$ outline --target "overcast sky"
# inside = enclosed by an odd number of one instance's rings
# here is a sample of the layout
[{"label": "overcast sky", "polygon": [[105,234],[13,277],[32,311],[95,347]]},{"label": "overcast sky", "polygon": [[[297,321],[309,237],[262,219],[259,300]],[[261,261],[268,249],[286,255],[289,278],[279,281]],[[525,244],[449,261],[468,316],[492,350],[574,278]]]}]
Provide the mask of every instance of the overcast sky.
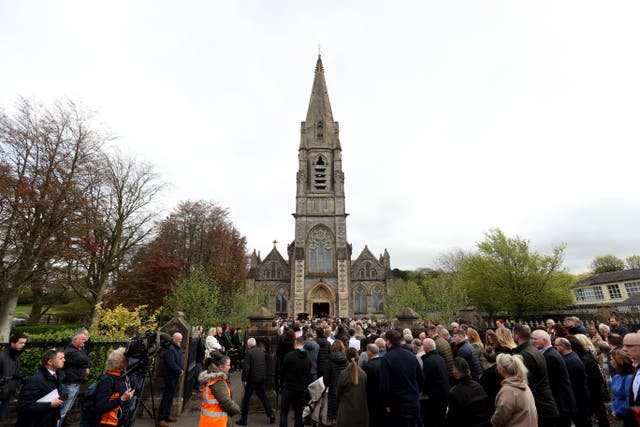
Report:
[{"label": "overcast sky", "polygon": [[567,243],[565,266],[573,273],[585,272],[594,256],[611,253],[623,258],[640,252],[640,53],[640,2],[546,1],[267,1],[44,1],[0,0],[0,105],[10,110],[19,96],[46,102],[66,96],[97,112],[102,123],[119,137],[113,146],[154,165],[164,180],[172,184],[159,201],[167,213],[181,200],[208,199],[228,208],[233,222],[248,239],[248,248],[268,253],[275,238],[282,254],[293,239],[299,123],[305,119],[319,44],[335,121],[340,123],[348,217],[347,234],[356,258],[366,243],[375,255],[388,248],[394,268],[409,269],[433,266],[436,255],[457,248],[472,250],[492,226],[530,240],[534,250],[549,253],[553,245]]}]

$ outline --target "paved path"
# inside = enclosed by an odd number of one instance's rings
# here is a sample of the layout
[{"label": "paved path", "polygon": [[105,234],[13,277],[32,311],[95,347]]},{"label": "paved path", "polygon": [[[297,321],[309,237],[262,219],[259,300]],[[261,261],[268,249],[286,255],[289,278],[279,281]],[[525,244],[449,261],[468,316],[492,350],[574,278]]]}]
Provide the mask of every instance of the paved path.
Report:
[{"label": "paved path", "polygon": [[[175,423],[169,423],[170,427],[191,427],[198,426],[199,422],[201,399],[200,395],[192,397],[186,405],[182,414]],[[277,426],[279,421],[279,413],[276,408],[276,424],[269,424],[268,419],[263,411],[259,413],[249,413],[248,420],[248,426],[266,427],[269,426]],[[243,395],[243,389],[241,381],[240,372],[231,372],[232,395],[234,400],[240,406]],[[145,412],[144,417],[136,419],[134,427],[156,427],[153,421]],[[289,420],[289,425],[293,426],[293,417],[290,413]],[[234,427],[235,421],[239,419],[240,415],[233,417]]]}]

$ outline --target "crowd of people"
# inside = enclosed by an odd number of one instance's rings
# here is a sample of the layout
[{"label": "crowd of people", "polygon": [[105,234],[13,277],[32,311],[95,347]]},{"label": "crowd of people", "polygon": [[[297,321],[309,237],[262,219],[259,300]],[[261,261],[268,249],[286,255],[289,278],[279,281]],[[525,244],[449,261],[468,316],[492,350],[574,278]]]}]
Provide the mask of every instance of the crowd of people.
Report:
[{"label": "crowd of people", "polygon": [[[576,317],[566,317],[562,323],[549,319],[546,324],[533,327],[499,320],[481,336],[473,326],[453,322],[447,327],[430,322],[423,327],[399,330],[388,324],[365,319],[276,320],[278,334],[274,372],[280,408],[278,413],[267,397],[265,387],[269,373],[264,344],[225,325],[220,328],[195,328],[194,336],[201,337],[197,350],[194,395],[201,396],[200,426],[219,427],[232,424],[232,416],[239,415],[236,425],[249,425],[249,401],[254,392],[262,403],[267,421],[286,427],[289,413],[293,411],[294,425],[300,427],[307,421],[316,425],[365,427],[390,426],[533,426],[584,427],[597,423],[599,427],[607,427],[614,418],[628,426],[637,426],[635,407],[640,406],[640,333],[630,333],[615,315],[607,323],[586,328]],[[85,328],[74,333],[67,348],[45,350],[39,369],[28,380],[20,368],[20,354],[28,340],[24,334],[11,335],[9,346],[0,356],[0,422],[5,417],[8,404],[17,392],[17,426],[64,426],[79,393],[80,385],[90,373],[89,359],[84,345],[90,336]],[[125,374],[129,363],[123,347],[108,354],[104,375],[97,381],[91,426],[119,426],[137,397],[132,379]],[[176,419],[171,416],[171,406],[180,380],[185,374],[182,334],[176,332],[162,355],[161,372],[164,384],[157,420],[160,427],[167,427]],[[244,393],[240,406],[232,398],[230,374],[233,369],[240,369]]]}]

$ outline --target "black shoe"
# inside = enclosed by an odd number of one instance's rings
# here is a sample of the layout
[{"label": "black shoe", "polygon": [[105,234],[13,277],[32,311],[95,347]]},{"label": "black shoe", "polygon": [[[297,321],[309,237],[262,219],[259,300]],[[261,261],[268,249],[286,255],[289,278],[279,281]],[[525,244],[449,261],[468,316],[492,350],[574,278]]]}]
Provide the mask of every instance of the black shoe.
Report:
[{"label": "black shoe", "polygon": [[273,415],[271,415],[269,419],[269,424],[274,424],[276,419],[275,414]]},{"label": "black shoe", "polygon": [[241,420],[237,420],[236,423],[238,425],[243,426],[247,426],[247,422],[242,422]]}]

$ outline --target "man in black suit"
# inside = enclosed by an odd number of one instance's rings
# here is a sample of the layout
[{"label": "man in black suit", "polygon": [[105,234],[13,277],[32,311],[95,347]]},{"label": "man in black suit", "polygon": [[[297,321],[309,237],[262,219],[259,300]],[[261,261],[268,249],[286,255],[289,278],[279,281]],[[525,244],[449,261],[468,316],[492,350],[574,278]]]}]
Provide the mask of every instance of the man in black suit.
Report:
[{"label": "man in black suit", "polygon": [[[61,386],[57,371],[64,367],[65,357],[64,351],[56,349],[50,349],[43,354],[41,367],[38,370],[27,382],[22,388],[18,400],[18,414],[17,427],[55,427],[60,417],[60,407],[64,401],[64,396],[58,396]],[[50,396],[40,402],[38,401],[46,396]]]},{"label": "man in black suit", "polygon": [[449,382],[447,366],[441,355],[437,352],[434,340],[430,338],[426,338],[423,342],[423,346],[425,353],[422,357],[424,378],[423,393],[428,397],[420,401],[424,427],[444,427],[446,424],[445,420],[446,415],[447,401],[449,390]]},{"label": "man in black suit", "polygon": [[386,412],[384,411],[382,399],[379,388],[380,370],[381,360],[379,356],[379,348],[375,343],[371,343],[366,346],[366,350],[368,361],[363,367],[363,369],[367,375],[367,381],[366,388],[370,425],[372,427],[383,427],[387,425],[386,418]]},{"label": "man in black suit", "polygon": [[591,426],[591,421],[589,411],[589,398],[586,377],[586,369],[580,357],[572,350],[570,342],[565,338],[556,338],[554,347],[563,357],[567,370],[571,384],[576,403],[577,410],[573,417],[573,421],[576,427],[580,427]]},{"label": "man in black suit", "polygon": [[640,334],[636,333],[627,333],[623,339],[623,350],[632,358],[636,370],[629,397],[629,406],[640,406]]},{"label": "man in black suit", "polygon": [[576,403],[567,369],[563,358],[551,344],[549,335],[546,331],[540,330],[535,330],[532,334],[532,343],[542,354],[546,361],[549,384],[560,415],[558,427],[570,427],[572,418],[576,410]]}]

